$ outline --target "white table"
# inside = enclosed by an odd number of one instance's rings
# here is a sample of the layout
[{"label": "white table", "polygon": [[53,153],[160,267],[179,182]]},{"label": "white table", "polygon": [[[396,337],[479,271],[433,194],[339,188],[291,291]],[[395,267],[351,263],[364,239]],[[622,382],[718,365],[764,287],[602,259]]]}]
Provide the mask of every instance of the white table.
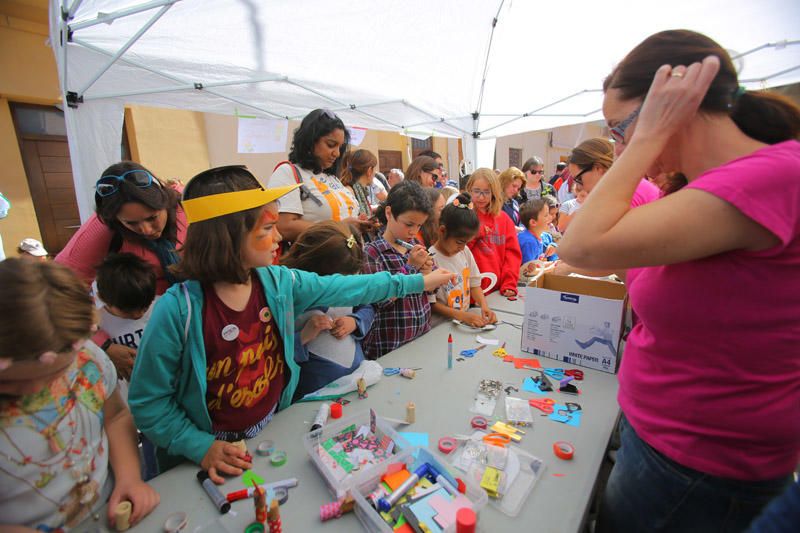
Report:
[{"label": "white table", "polygon": [[494,292],[486,297],[487,302],[491,309],[515,315],[524,316],[525,300],[526,290],[525,292],[525,287],[518,287],[519,292],[516,300],[513,301],[502,295],[498,292]]},{"label": "white table", "polygon": [[[584,368],[586,379],[580,383],[581,394],[576,400],[583,406],[582,424],[579,428],[564,425],[534,414],[535,421],[520,444],[522,448],[544,460],[547,468],[518,516],[511,519],[488,505],[480,514],[479,525],[483,531],[501,532],[534,529],[539,532],[579,532],[591,500],[596,479],[618,414],[616,376]],[[446,322],[413,342],[379,360],[385,366],[423,367],[412,381],[398,376],[385,377],[368,391],[370,397],[359,401],[353,392],[349,397],[352,402],[343,408],[346,415],[373,408],[382,416],[403,419],[407,401],[416,402],[416,424],[397,428],[401,431],[428,432],[432,449],[444,462],[445,458],[435,446],[441,436],[470,432],[469,421],[473,415],[469,410],[478,381],[483,378],[498,379],[519,386],[530,371],[516,369],[491,354],[492,346],[481,350],[474,358],[455,363],[452,370],[447,369],[447,335],[453,333],[456,356],[461,349],[476,347],[475,334],[466,332]],[[301,437],[310,428],[318,403],[300,403],[278,414],[262,433],[250,443],[251,451],[263,439],[274,440],[278,449],[288,450],[288,464],[277,468],[269,466],[266,459],[256,457],[254,470],[269,482],[291,477],[299,478],[299,486],[290,491],[289,501],[280,508],[285,531],[357,531],[361,528],[353,513],[328,523],[319,523],[318,507],[332,499],[302,446]],[[223,531],[241,532],[254,518],[252,499],[234,503],[231,514],[220,516],[195,479],[198,466],[184,464],[152,480],[151,484],[161,495],[161,505],[132,531],[159,532],[167,516],[176,510],[190,513],[190,523],[185,531]],[[502,323],[496,331],[483,334],[506,342],[509,353],[518,355],[521,331]],[[568,440],[576,446],[576,453],[573,461],[563,461],[553,456],[552,443],[558,440]],[[102,518],[100,522],[86,521],[77,531],[108,531]],[[514,324],[521,324],[521,316],[498,312],[499,319]],[[229,480],[222,488],[223,493],[242,488],[238,480]],[[563,367],[561,362],[540,358],[543,367]],[[576,401],[575,397],[554,393],[556,401]],[[521,398],[534,397],[531,393],[514,393]],[[501,398],[496,413],[504,406]]]}]

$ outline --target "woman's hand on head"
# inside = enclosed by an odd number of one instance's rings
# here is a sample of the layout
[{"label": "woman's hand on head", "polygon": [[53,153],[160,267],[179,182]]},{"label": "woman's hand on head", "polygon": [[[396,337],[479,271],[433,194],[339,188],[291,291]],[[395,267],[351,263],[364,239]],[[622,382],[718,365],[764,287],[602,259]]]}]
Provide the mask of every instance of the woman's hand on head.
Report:
[{"label": "woman's hand on head", "polygon": [[693,63],[687,67],[682,65],[672,66],[664,65],[657,70],[638,117],[631,141],[654,141],[662,144],[688,124],[696,115],[700,105],[720,68],[719,57],[709,56],[699,63]]},{"label": "woman's hand on head", "polygon": [[224,441],[214,441],[201,462],[200,466],[207,471],[211,480],[216,484],[223,484],[225,480],[220,474],[226,474],[232,476],[239,476],[246,470],[252,468],[252,464],[245,459],[246,455],[239,447]]}]

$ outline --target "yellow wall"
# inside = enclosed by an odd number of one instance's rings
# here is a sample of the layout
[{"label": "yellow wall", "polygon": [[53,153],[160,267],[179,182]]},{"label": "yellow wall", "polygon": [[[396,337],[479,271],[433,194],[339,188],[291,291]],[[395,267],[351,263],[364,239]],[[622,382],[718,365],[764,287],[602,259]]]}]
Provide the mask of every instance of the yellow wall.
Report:
[{"label": "yellow wall", "polygon": [[[9,101],[35,104],[52,105],[59,101],[57,74],[53,52],[45,43],[48,32],[46,24],[20,18],[26,15],[24,8],[10,13],[10,8],[20,8],[15,2],[0,2],[0,83],[0,189],[10,200],[12,207],[7,218],[0,220],[0,233],[3,237],[3,246],[7,256],[16,256],[16,247],[23,238],[30,237],[42,240],[33,205],[9,107]],[[41,20],[41,13],[36,12],[29,18]],[[46,23],[46,8],[43,15]]]},{"label": "yellow wall", "polygon": [[140,106],[129,106],[125,112],[125,122],[132,159],[140,163],[162,179],[179,179],[185,183],[196,174],[210,167],[203,114],[191,111]]}]

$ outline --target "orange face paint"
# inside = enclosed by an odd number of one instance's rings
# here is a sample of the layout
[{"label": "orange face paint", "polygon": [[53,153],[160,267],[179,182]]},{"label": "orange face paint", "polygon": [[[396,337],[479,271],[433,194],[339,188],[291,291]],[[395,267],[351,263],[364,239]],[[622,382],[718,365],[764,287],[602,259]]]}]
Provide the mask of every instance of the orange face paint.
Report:
[{"label": "orange face paint", "polygon": [[251,247],[258,251],[272,251],[277,241],[279,241],[277,227],[273,226],[269,233],[265,235],[266,231],[262,227],[268,224],[275,224],[278,220],[278,215],[267,209],[264,209],[254,229],[249,234],[249,239]]}]

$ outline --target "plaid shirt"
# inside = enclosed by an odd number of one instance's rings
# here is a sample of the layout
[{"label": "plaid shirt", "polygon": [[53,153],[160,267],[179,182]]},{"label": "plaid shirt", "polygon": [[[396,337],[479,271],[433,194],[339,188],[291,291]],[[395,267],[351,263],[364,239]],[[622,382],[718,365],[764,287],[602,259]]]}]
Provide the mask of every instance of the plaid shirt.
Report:
[{"label": "plaid shirt", "polygon": [[[427,332],[430,328],[430,305],[426,293],[421,293],[374,304],[376,315],[372,327],[362,343],[366,359],[376,359]],[[366,244],[364,248],[365,256],[364,273],[372,273],[387,271],[396,274],[417,274],[418,270],[406,262],[406,255],[396,251],[388,241],[381,237],[376,241]]]}]

